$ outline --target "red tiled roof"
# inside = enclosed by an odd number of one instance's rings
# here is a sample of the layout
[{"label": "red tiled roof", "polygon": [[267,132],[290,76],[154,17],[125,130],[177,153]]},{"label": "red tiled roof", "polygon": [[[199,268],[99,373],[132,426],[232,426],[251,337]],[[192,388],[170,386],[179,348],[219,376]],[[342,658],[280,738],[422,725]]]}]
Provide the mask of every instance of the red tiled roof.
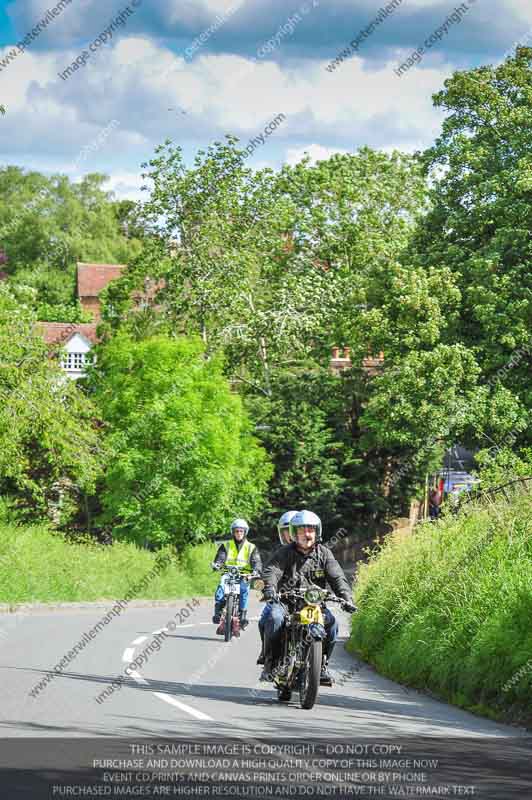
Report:
[{"label": "red tiled roof", "polygon": [[42,335],[46,344],[66,344],[77,332],[83,336],[93,344],[97,344],[96,328],[98,323],[71,323],[49,322],[37,322],[37,329]]},{"label": "red tiled roof", "polygon": [[100,292],[113,280],[119,277],[126,266],[122,264],[108,264],[86,263],[78,262],[77,267],[77,292],[80,299],[84,297],[97,297]]}]

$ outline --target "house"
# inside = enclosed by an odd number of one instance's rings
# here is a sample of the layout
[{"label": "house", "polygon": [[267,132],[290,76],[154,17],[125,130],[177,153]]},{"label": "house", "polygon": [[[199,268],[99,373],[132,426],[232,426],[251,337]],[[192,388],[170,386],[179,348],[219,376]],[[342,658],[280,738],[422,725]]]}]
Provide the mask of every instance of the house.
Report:
[{"label": "house", "polygon": [[[75,323],[41,322],[37,323],[46,343],[54,350],[61,345],[65,351],[60,364],[70,378],[76,379],[84,375],[89,353],[98,340],[96,330],[101,318],[101,305],[100,294],[112,281],[120,277],[127,265],[119,265],[78,262],[76,288],[77,296],[84,311],[91,312],[94,321],[90,323]],[[152,303],[158,290],[164,285],[163,281],[146,278],[143,290],[134,292],[133,298],[138,309]]]},{"label": "house", "polygon": [[[330,369],[334,374],[339,375],[344,371],[349,369],[353,366],[350,354],[350,347],[345,347],[341,348],[337,347],[333,347],[330,363]],[[362,369],[369,375],[375,375],[379,373],[384,363],[384,355],[381,351],[378,356],[366,356],[362,361]]]},{"label": "house", "polygon": [[76,379],[84,375],[89,352],[97,342],[97,337],[96,333],[97,323],[74,323],[38,322],[38,329],[47,343],[55,350],[61,345],[64,351],[60,363],[69,378]]},{"label": "house", "polygon": [[99,296],[103,289],[105,289],[112,280],[119,278],[127,265],[118,265],[91,263],[78,262],[77,267],[77,295],[81,305],[85,311],[92,313],[94,321],[98,322],[101,318],[101,304]]},{"label": "house", "polygon": [[60,345],[64,351],[60,362],[68,377],[74,379],[82,377],[85,373],[85,369],[91,349],[98,341],[96,330],[101,318],[101,308],[100,293],[113,280],[119,277],[127,265],[116,265],[78,262],[77,267],[77,280],[76,284],[77,296],[84,311],[91,312],[95,321],[87,323],[37,322],[38,328],[47,344],[55,351]]}]

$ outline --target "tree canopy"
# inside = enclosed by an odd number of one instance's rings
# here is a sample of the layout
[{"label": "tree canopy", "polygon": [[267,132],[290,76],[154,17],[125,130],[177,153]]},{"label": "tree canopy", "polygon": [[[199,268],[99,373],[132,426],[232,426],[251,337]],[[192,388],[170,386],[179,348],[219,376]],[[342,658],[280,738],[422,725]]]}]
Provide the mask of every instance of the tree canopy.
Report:
[{"label": "tree canopy", "polygon": [[253,437],[251,424],[238,396],[231,392],[218,359],[205,360],[201,342],[183,337],[151,336],[139,342],[126,333],[120,333],[99,349],[97,366],[92,377],[93,395],[104,423],[104,436],[110,453],[101,490],[102,524],[111,526],[113,535],[142,543],[183,545],[200,541],[208,535],[226,528],[231,517],[236,515],[253,517],[260,508],[271,471],[265,453]]}]

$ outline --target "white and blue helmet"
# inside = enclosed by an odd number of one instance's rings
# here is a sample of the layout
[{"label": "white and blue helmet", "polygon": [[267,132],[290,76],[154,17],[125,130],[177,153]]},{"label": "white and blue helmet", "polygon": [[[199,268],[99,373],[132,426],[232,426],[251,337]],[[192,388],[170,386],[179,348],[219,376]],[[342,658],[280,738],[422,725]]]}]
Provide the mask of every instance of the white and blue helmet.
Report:
[{"label": "white and blue helmet", "polygon": [[306,510],[300,510],[291,519],[289,525],[290,537],[294,543],[296,540],[296,531],[298,527],[311,526],[315,528],[316,532],[316,542],[320,542],[322,537],[322,526],[320,518],[313,512]]},{"label": "white and blue helmet", "polygon": [[249,531],[249,526],[246,520],[242,518],[237,518],[232,521],[230,528],[232,534],[235,528],[243,528],[245,531],[245,535],[246,537]]},{"label": "white and blue helmet", "polygon": [[286,543],[282,536],[282,529],[289,529],[290,521],[298,512],[294,510],[295,511],[290,511],[284,512],[277,523],[277,527],[279,539],[282,545],[286,544]]}]

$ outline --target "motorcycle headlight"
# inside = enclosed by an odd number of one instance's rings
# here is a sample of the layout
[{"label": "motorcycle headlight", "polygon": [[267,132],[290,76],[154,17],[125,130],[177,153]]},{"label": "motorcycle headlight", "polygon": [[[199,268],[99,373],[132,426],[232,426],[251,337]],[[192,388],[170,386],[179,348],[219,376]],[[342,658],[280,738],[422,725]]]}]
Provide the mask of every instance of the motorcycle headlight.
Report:
[{"label": "motorcycle headlight", "polygon": [[311,604],[315,604],[320,602],[322,596],[322,592],[319,589],[313,588],[306,590],[304,596],[305,601]]}]

